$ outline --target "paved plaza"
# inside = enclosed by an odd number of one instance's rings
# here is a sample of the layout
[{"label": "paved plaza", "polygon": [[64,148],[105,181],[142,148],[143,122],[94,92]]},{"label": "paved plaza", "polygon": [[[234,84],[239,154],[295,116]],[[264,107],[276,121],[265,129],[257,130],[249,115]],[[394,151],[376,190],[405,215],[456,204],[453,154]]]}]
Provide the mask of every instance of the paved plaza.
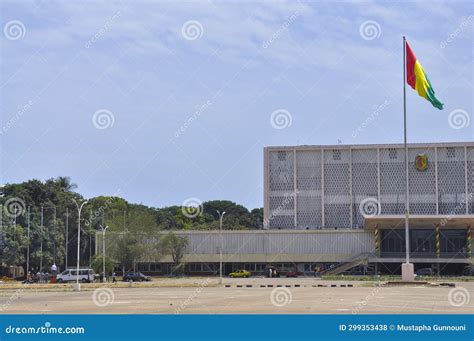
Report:
[{"label": "paved plaza", "polygon": [[34,286],[5,289],[0,290],[0,305],[1,313],[22,314],[60,314],[89,313],[100,314],[104,313],[119,314],[242,314],[279,314],[283,313],[300,314],[402,314],[410,313],[429,314],[461,314],[474,312],[474,301],[471,297],[474,290],[474,282],[457,282],[455,288],[443,286],[374,286],[372,282],[324,281],[309,278],[293,279],[276,278],[225,279],[223,285],[219,285],[216,278],[164,280],[141,285],[137,283],[129,288],[127,283],[122,283],[118,286],[97,284],[83,285],[81,292],[73,292],[70,284],[64,286],[47,289]]}]

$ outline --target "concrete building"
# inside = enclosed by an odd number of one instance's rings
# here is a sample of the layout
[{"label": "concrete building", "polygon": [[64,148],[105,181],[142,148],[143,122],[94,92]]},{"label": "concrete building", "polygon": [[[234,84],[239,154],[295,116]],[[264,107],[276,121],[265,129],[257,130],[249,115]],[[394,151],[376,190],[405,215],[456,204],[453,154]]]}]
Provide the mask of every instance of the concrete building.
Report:
[{"label": "concrete building", "polygon": [[[264,222],[269,229],[363,228],[365,215],[400,215],[405,213],[405,153],[403,145],[386,145],[269,147],[264,150]],[[410,213],[414,215],[445,215],[474,214],[474,200],[468,196],[474,192],[474,143],[439,143],[437,144],[410,144],[408,160],[409,164],[409,193]]]},{"label": "concrete building", "polygon": [[[264,231],[177,231],[181,235],[185,235],[190,242],[185,254],[186,272],[193,274],[213,274],[219,271],[220,250],[222,250],[225,274],[240,268],[263,274],[269,264],[283,272],[295,271],[310,275],[316,267],[329,273],[351,272],[362,273],[400,273],[400,265],[405,259],[404,211],[405,207],[405,169],[403,144],[355,145],[265,147],[264,152]],[[409,144],[410,256],[416,268],[432,268],[435,273],[461,273],[464,267],[471,263],[472,253],[471,227],[474,223],[474,142],[460,143]],[[143,262],[138,266],[141,271],[153,273],[168,273],[172,270],[170,257],[164,257],[157,263]]]}]

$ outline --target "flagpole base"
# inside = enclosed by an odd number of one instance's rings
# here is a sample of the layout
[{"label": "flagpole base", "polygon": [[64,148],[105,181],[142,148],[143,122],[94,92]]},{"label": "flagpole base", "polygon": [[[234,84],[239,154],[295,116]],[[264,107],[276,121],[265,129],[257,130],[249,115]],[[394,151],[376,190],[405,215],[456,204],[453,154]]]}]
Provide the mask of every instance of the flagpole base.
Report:
[{"label": "flagpole base", "polygon": [[414,265],[411,263],[403,263],[402,266],[402,281],[405,282],[413,282],[415,278],[414,273]]}]

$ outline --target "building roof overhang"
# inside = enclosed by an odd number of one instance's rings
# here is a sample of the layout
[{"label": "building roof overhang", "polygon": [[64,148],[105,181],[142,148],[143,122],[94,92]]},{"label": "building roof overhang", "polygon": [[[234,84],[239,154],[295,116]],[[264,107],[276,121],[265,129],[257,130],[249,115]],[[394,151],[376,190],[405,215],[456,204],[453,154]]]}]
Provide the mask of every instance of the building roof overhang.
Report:
[{"label": "building roof overhang", "polygon": [[[438,224],[440,228],[459,229],[464,229],[469,226],[474,226],[474,215],[409,215],[409,223],[410,227],[423,228],[433,228]],[[376,228],[382,229],[405,228],[405,214],[399,215],[384,215],[364,216],[364,230],[373,230]]]}]

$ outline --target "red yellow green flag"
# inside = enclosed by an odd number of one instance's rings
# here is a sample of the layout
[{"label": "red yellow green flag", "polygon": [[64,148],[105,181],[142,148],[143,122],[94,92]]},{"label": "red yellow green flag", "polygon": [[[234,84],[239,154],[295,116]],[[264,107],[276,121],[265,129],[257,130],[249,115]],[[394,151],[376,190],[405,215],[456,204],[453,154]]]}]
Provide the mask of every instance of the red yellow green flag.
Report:
[{"label": "red yellow green flag", "polygon": [[411,87],[417,91],[418,95],[426,99],[435,107],[441,110],[443,109],[443,104],[435,96],[435,92],[423,68],[420,63],[417,59],[409,45],[406,41],[406,69],[407,77],[406,81]]}]

